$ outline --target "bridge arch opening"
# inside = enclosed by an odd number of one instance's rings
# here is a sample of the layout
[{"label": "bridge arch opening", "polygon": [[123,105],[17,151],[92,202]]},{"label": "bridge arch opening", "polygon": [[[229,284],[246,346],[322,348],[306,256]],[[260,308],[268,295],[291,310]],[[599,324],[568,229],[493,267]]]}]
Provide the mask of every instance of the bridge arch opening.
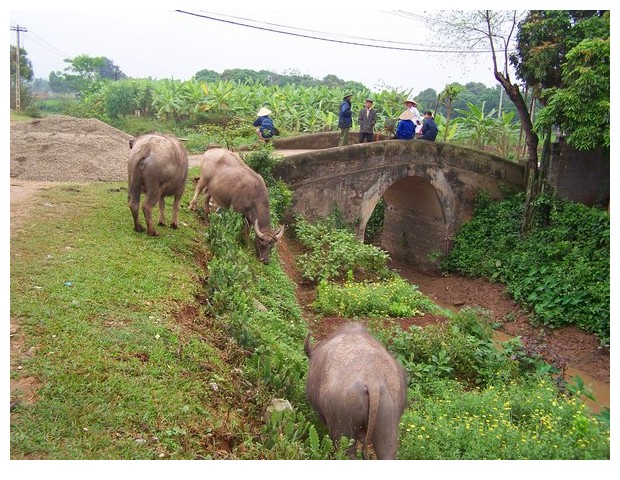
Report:
[{"label": "bridge arch opening", "polygon": [[[379,246],[389,252],[392,258],[423,271],[435,273],[439,272],[438,256],[447,254],[449,247],[448,226],[441,201],[438,193],[434,186],[426,179],[416,176],[409,176],[399,180],[386,189],[370,218],[377,217],[377,213],[383,210],[383,228],[379,238]],[[369,230],[376,221],[367,226],[366,235],[370,241]]]}]

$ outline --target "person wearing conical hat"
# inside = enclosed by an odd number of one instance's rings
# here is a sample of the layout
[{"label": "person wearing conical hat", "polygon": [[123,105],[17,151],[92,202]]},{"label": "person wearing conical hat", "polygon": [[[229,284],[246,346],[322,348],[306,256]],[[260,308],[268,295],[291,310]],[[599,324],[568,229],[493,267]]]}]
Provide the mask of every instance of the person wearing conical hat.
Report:
[{"label": "person wearing conical hat", "polygon": [[339,146],[348,145],[349,131],[352,126],[352,122],[351,99],[353,95],[352,93],[348,93],[343,96],[342,101],[340,105],[339,112],[339,119],[338,128],[340,129],[340,133]]},{"label": "person wearing conical hat", "polygon": [[409,110],[405,110],[400,114],[394,139],[410,140],[414,138],[415,130],[415,126],[413,120],[415,115]]},{"label": "person wearing conical hat", "polygon": [[267,107],[263,107],[258,111],[257,116],[258,118],[254,121],[253,126],[256,127],[256,132],[259,139],[264,142],[267,142],[273,137],[275,128],[272,119],[268,116],[272,113]]},{"label": "person wearing conical hat", "polygon": [[413,121],[416,127],[416,133],[420,132],[422,126],[423,120],[422,116],[417,108],[417,103],[412,95],[408,95],[410,96],[405,100],[405,108],[411,111],[414,115]]}]

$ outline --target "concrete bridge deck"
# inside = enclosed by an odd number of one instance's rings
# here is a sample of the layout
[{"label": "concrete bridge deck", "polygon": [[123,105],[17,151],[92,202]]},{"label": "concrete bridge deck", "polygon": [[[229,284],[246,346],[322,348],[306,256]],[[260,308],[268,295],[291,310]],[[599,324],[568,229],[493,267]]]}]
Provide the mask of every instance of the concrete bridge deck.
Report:
[{"label": "concrete bridge deck", "polygon": [[[472,216],[476,193],[486,191],[494,198],[503,198],[505,192],[524,189],[525,169],[523,165],[480,151],[441,142],[389,140],[338,147],[338,132],[275,140],[276,151],[284,157],[274,173],[291,186],[294,192],[291,213],[299,213],[311,221],[330,214],[337,207],[345,220],[355,226],[357,238],[363,240],[367,222],[380,199],[385,199],[385,213],[382,246],[395,258],[419,269],[434,272],[438,271],[437,256],[449,254],[454,236],[464,222]],[[285,220],[293,221],[292,215]]]}]

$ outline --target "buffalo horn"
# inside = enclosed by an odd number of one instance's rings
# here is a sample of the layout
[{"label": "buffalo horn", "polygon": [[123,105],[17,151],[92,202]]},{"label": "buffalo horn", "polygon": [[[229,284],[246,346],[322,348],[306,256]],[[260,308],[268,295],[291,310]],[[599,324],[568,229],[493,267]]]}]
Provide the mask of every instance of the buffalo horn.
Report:
[{"label": "buffalo horn", "polygon": [[257,218],[254,223],[254,229],[257,236],[262,240],[266,239],[265,238],[264,234],[260,231],[258,223],[258,222]]},{"label": "buffalo horn", "polygon": [[275,230],[275,234],[276,240],[280,240],[284,232],[284,225],[280,225],[276,231]]}]

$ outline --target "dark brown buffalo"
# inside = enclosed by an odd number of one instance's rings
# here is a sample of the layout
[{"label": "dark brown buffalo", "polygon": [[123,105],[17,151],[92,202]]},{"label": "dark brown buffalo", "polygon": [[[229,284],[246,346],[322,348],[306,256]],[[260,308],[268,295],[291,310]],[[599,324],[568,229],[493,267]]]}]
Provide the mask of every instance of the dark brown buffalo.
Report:
[{"label": "dark brown buffalo", "polygon": [[[309,366],[306,387],[307,398],[327,427],[331,438],[336,444],[342,436],[362,442],[362,455],[366,459],[366,449],[370,439],[378,459],[395,459],[398,447],[399,431],[399,422],[405,407],[407,380],[405,370],[366,329],[361,323],[350,322],[343,325],[329,337],[312,347],[309,334],[306,338],[304,348],[309,360]],[[356,448],[354,444],[349,454],[353,456]]]},{"label": "dark brown buffalo", "polygon": [[147,227],[147,234],[154,236],[158,235],[152,223],[152,209],[159,203],[159,225],[165,225],[164,209],[166,196],[174,196],[171,228],[178,228],[178,212],[181,199],[184,192],[188,171],[188,157],[185,149],[177,138],[167,135],[154,133],[141,136],[134,140],[130,140],[129,144],[131,149],[128,162],[128,205],[134,219],[134,230],[138,232],[145,231],[139,220],[139,208],[141,192],[147,194],[142,207]]},{"label": "dark brown buffalo", "polygon": [[280,226],[274,231],[271,226],[270,209],[268,191],[263,178],[244,163],[238,155],[224,148],[213,148],[205,151],[201,164],[201,174],[196,186],[194,195],[189,205],[190,210],[195,210],[199,194],[205,192],[204,209],[208,219],[211,198],[221,207],[229,208],[243,215],[247,223],[245,230],[247,238],[249,226],[253,226],[256,234],[255,242],[257,257],[264,263],[268,263],[271,249],[283,234],[284,227]]}]

